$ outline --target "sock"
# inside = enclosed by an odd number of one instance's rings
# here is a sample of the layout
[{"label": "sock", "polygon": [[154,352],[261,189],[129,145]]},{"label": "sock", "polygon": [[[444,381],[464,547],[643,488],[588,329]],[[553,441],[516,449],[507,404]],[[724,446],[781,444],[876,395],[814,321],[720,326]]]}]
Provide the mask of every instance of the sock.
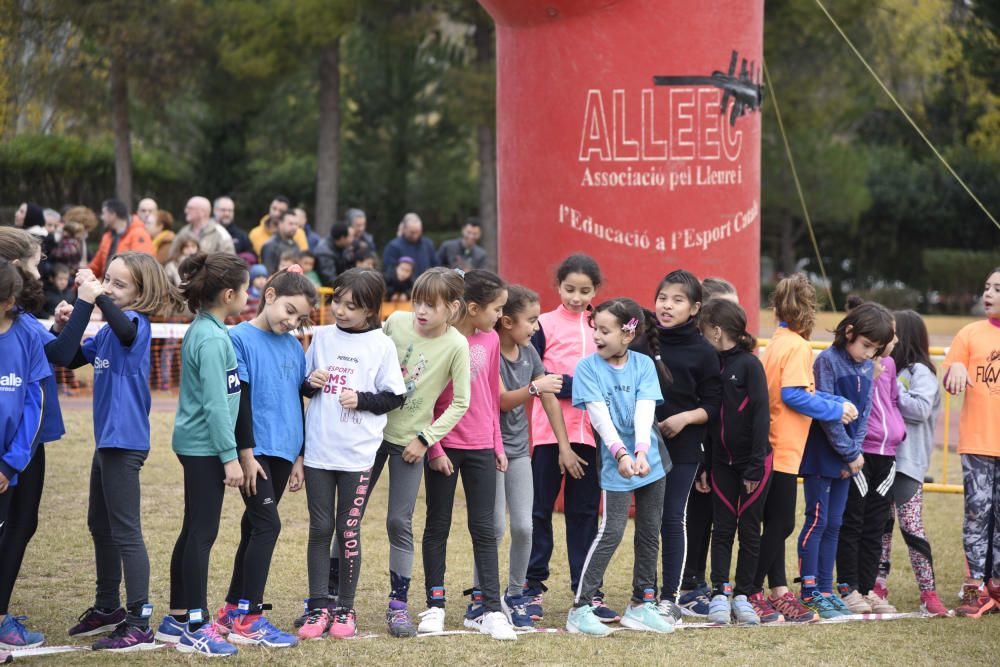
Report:
[{"label": "sock", "polygon": [[127,610],[126,621],[129,625],[144,629],[149,627],[149,620],[152,614],[153,608],[148,602],[141,602],[133,605],[129,606]]},{"label": "sock", "polygon": [[391,586],[390,599],[399,601],[405,603],[408,601],[408,591],[410,584],[410,578],[398,574],[394,572],[390,571],[390,580]]},{"label": "sock", "polygon": [[179,623],[188,623],[188,616],[187,612],[182,614],[172,614],[170,615],[173,619]]}]

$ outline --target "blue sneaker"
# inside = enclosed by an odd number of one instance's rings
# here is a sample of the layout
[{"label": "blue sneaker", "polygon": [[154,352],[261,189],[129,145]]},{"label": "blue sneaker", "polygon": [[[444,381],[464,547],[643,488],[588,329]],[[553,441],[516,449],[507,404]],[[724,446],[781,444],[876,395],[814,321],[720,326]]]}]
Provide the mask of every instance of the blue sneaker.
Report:
[{"label": "blue sneaker", "polygon": [[682,594],[677,601],[677,602],[685,616],[698,617],[705,617],[709,614],[710,600],[709,596],[711,592],[706,588],[700,587]]},{"label": "blue sneaker", "polygon": [[621,620],[621,616],[605,604],[603,592],[598,591],[596,595],[592,598],[591,604],[593,608],[594,615],[603,623],[609,623],[616,622]]},{"label": "blue sneaker", "polygon": [[674,632],[674,625],[667,621],[652,602],[644,602],[638,606],[628,605],[621,621],[621,625],[630,629],[664,634]]},{"label": "blue sneaker", "polygon": [[471,629],[479,630],[481,626],[486,613],[486,609],[483,603],[483,596],[481,590],[474,589],[469,592],[471,598],[464,616],[463,621],[464,626]]},{"label": "blue sneaker", "polygon": [[830,602],[833,607],[843,616],[853,616],[854,612],[849,608],[839,595],[835,594],[825,596]]},{"label": "blue sneaker", "polygon": [[543,595],[546,589],[541,583],[534,585],[525,585],[523,592],[523,597],[526,601],[526,611],[533,621],[537,622],[543,620],[544,616],[543,607]]},{"label": "blue sneaker", "polygon": [[733,598],[731,605],[733,621],[742,625],[759,625],[761,620],[753,606],[748,599],[746,595],[738,595]]},{"label": "blue sneaker", "polygon": [[510,623],[516,631],[526,631],[534,628],[534,624],[526,608],[528,598],[523,597],[512,597],[508,595],[504,595],[501,600],[501,605],[503,612],[507,617]]},{"label": "blue sneaker", "polygon": [[604,625],[593,612],[593,607],[589,605],[584,606],[571,609],[567,616],[566,628],[569,633],[576,634],[583,634],[602,637],[611,634],[612,630]]},{"label": "blue sneaker", "polygon": [[214,623],[210,621],[205,623],[197,630],[193,632],[186,629],[176,647],[178,651],[184,653],[198,653],[212,657],[232,655],[238,653],[237,647],[223,639],[220,635]]},{"label": "blue sneaker", "polygon": [[827,620],[843,616],[833,605],[830,597],[825,596],[817,590],[810,591],[803,591],[801,599],[802,604],[817,615],[822,619]]},{"label": "blue sneaker", "polygon": [[0,623],[0,649],[16,650],[39,647],[44,641],[44,635],[40,633],[29,631],[22,623],[28,616],[14,616],[7,614]]},{"label": "blue sneaker", "polygon": [[714,625],[729,625],[732,610],[729,596],[722,594],[716,594],[711,598],[708,615],[707,614],[708,622]]},{"label": "blue sneaker", "polygon": [[161,622],[156,631],[155,638],[158,641],[170,644],[177,644],[187,629],[187,624],[179,622],[170,615],[166,615]]},{"label": "blue sneaker", "polygon": [[240,614],[233,616],[232,626],[228,637],[232,642],[240,644],[258,645],[273,648],[282,648],[296,646],[299,640],[293,635],[284,632],[272,625],[263,614]]}]

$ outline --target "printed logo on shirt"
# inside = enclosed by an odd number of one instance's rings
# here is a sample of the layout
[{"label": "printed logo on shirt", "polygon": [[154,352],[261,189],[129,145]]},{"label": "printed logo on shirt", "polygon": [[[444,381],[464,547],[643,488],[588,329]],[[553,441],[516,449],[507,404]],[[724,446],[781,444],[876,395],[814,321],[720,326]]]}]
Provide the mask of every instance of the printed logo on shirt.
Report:
[{"label": "printed logo on shirt", "polygon": [[11,372],[6,375],[0,376],[0,391],[13,392],[23,385],[23,381],[21,377],[12,372]]},{"label": "printed logo on shirt", "polygon": [[93,364],[95,371],[99,371],[106,370],[110,368],[110,360],[106,358],[95,357],[94,363]]},{"label": "printed logo on shirt", "polygon": [[240,383],[237,369],[235,368],[227,370],[227,394],[236,394],[240,392]]},{"label": "printed logo on shirt", "polygon": [[481,371],[487,368],[489,361],[485,346],[477,343],[469,346],[470,362],[470,380],[474,382]]},{"label": "printed logo on shirt", "polygon": [[1000,396],[1000,349],[995,349],[987,357],[986,363],[976,366],[975,371],[975,382],[985,384],[990,394],[994,396]]}]

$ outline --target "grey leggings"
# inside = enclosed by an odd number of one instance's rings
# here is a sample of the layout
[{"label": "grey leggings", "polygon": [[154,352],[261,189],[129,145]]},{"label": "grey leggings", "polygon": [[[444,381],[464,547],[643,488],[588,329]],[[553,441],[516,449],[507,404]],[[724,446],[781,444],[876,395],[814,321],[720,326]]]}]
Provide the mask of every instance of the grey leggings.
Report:
[{"label": "grey leggings", "polygon": [[385,441],[380,447],[371,471],[372,479],[369,485],[369,496],[387,463],[390,479],[386,526],[390,544],[389,563],[389,571],[408,579],[412,576],[414,553],[412,519],[418,493],[423,474],[423,459],[413,464],[407,463],[401,458],[404,447]]},{"label": "grey leggings", "polygon": [[[511,541],[509,555],[509,574],[507,594],[513,598],[522,596],[532,545],[532,535],[533,479],[531,459],[527,456],[509,459],[507,473],[496,472],[496,494],[494,510],[494,526],[498,547],[501,542],[505,531],[505,514],[510,511]],[[474,588],[479,588],[478,572],[474,566],[473,575]]]},{"label": "grey leggings", "polygon": [[140,471],[148,455],[148,451],[113,448],[100,448],[95,451],[91,468],[88,525],[93,538],[97,576],[95,607],[114,610],[120,606],[120,587],[124,573],[129,621],[135,624],[144,624],[140,610],[148,601],[150,566],[141,528],[140,493]]},{"label": "grey leggings", "polygon": [[309,607],[313,609],[327,607],[330,576],[330,545],[332,536],[336,533],[338,546],[339,574],[338,606],[350,609],[354,606],[355,593],[361,566],[361,524],[367,500],[371,479],[371,471],[358,472],[336,471],[308,467],[304,468],[310,522],[307,549],[307,564],[309,580]]},{"label": "grey leggings", "polygon": [[622,539],[627,525],[633,493],[635,498],[635,528],[632,602],[643,602],[643,592],[648,589],[655,589],[659,546],[659,540],[666,480],[661,479],[630,492],[602,491],[603,512],[597,535],[587,555],[574,603],[578,607],[590,604],[603,581],[605,570]]}]

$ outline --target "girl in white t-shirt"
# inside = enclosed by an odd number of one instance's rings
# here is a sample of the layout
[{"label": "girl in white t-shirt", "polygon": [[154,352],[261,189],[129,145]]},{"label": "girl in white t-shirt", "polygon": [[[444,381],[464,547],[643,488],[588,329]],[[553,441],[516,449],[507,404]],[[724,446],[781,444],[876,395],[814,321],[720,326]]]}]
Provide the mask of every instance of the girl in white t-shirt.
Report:
[{"label": "girl in white t-shirt", "polygon": [[[318,639],[328,631],[331,638],[353,637],[356,633],[356,617],[353,604],[361,563],[360,528],[371,481],[371,469],[382,440],[388,412],[402,406],[406,391],[395,346],[381,330],[379,316],[385,288],[383,277],[370,269],[350,269],[335,279],[332,309],[337,324],[315,329],[306,360],[309,385],[316,390],[306,411],[304,471],[310,520],[307,557],[310,590],[307,615],[298,635],[303,639]],[[331,558],[330,545],[335,532],[337,537],[338,595],[334,611],[328,609]]]}]

